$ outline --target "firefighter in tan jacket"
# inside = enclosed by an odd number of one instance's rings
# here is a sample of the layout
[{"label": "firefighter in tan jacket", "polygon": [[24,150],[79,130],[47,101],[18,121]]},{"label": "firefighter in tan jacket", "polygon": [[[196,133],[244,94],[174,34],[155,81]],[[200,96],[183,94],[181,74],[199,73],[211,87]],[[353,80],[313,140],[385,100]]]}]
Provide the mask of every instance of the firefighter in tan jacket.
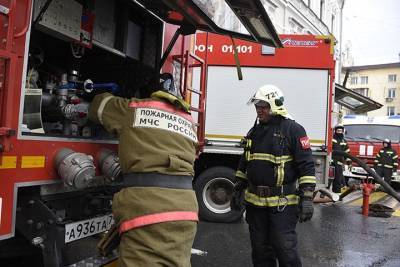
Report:
[{"label": "firefighter in tan jacket", "polygon": [[196,232],[198,217],[198,207],[195,194],[192,188],[192,181],[194,173],[193,167],[196,151],[197,139],[188,104],[171,93],[175,92],[172,79],[168,82],[166,78],[167,87],[170,91],[164,90],[156,91],[147,99],[127,99],[114,96],[108,93],[97,95],[90,106],[89,116],[92,121],[102,124],[107,131],[116,134],[119,138],[119,155],[123,176],[124,188],[114,195],[112,208],[115,220],[118,225],[121,239],[119,247],[119,260],[120,266],[135,266],[139,267],[158,266],[190,266],[191,249]]}]

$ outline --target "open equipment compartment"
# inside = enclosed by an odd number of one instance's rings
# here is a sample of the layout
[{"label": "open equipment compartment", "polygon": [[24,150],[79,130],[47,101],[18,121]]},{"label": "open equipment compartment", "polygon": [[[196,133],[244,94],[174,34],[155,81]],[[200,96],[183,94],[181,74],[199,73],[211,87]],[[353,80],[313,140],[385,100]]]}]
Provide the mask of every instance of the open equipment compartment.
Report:
[{"label": "open equipment compartment", "polygon": [[23,92],[24,96],[23,113],[21,120],[21,135],[26,136],[33,136],[90,139],[103,139],[112,138],[101,126],[95,125],[88,120],[88,106],[96,93],[108,91],[123,97],[148,97],[148,87],[159,72],[159,64],[161,55],[163,22],[149,12],[140,12],[143,8],[132,1],[82,0],[53,0],[47,8],[45,0],[36,0],[33,5],[33,17],[29,45],[29,54],[26,73],[26,83]]}]

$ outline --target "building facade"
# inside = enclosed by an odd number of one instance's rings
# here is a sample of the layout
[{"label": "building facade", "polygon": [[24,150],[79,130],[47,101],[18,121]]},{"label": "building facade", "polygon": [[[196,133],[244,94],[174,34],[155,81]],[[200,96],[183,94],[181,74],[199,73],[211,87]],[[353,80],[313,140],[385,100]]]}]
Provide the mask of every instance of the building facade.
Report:
[{"label": "building facade", "polygon": [[[377,110],[369,112],[366,115],[373,117],[378,116],[400,115],[400,62],[395,63],[371,65],[344,67],[343,72],[349,71],[349,76],[346,83],[346,87],[355,91],[365,96],[367,96],[384,105],[383,107]],[[345,113],[350,114],[351,112],[346,110]]]},{"label": "building facade", "polygon": [[337,40],[340,38],[340,31],[341,15],[344,0],[264,0],[264,4],[269,15],[278,33],[299,34],[333,34]]},{"label": "building facade", "polygon": [[[342,17],[345,0],[261,0],[267,13],[271,20],[278,34],[301,34],[324,35],[332,35],[335,43],[335,48],[334,53],[336,61],[336,81],[340,80],[341,59],[342,43]],[[203,6],[206,11],[212,16],[219,26],[228,29],[248,33],[243,26],[236,18],[228,6],[224,1],[218,1],[212,2],[205,0],[195,0],[196,3]]]},{"label": "building facade", "polygon": [[335,45],[336,73],[336,81],[340,81],[340,70],[342,66],[341,62],[342,40],[342,20],[343,8],[345,0],[263,0],[265,8],[279,34],[302,34],[325,35],[333,35],[336,45]]}]

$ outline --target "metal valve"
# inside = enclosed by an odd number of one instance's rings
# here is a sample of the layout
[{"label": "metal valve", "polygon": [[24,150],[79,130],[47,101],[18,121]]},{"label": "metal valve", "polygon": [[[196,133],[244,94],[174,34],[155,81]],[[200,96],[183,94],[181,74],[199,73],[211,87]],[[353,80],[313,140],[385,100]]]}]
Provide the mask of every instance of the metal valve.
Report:
[{"label": "metal valve", "polygon": [[113,181],[114,181],[119,177],[121,172],[121,168],[118,155],[113,151],[105,148],[102,148],[98,154],[98,159],[99,165],[103,174],[105,175],[108,180]]},{"label": "metal valve", "polygon": [[78,189],[82,189],[88,187],[92,184],[95,174],[95,167],[93,161],[93,157],[82,153],[74,152],[73,150],[66,148],[62,148],[57,154],[55,158],[55,166],[57,170],[59,175],[66,185],[74,187]]}]

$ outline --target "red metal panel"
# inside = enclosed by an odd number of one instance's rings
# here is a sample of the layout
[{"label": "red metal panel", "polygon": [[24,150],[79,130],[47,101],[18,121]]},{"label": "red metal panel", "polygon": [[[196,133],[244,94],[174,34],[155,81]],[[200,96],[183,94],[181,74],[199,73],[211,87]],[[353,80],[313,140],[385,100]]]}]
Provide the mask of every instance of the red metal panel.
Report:
[{"label": "red metal panel", "polygon": [[12,44],[12,51],[19,56],[24,56],[25,41],[25,37],[29,26],[31,12],[32,0],[17,0],[16,3],[16,7],[13,11],[13,16],[14,16],[12,24],[13,24],[14,28]]},{"label": "red metal panel", "polygon": [[[0,64],[0,127],[4,126],[6,107],[6,90],[8,86],[6,76],[9,72],[10,64],[8,64],[12,56],[10,53],[11,47],[10,45],[12,40],[11,35],[12,33],[9,20],[11,13],[10,9],[11,5],[11,1],[0,0],[0,5],[8,9],[9,13],[5,14],[1,13],[0,16]],[[13,194],[13,183],[10,178],[13,173],[7,170],[0,170],[0,196],[2,204],[0,207],[0,235],[10,234],[12,229]],[[0,145],[2,145],[1,149],[4,150],[4,136],[0,136]],[[0,166],[3,165],[2,159],[0,157]]]},{"label": "red metal panel", "polygon": [[30,16],[31,10],[32,0],[8,0],[1,0],[0,5],[6,8],[9,10],[8,14],[0,13],[0,49],[15,53],[22,56],[24,52],[25,39],[25,35],[28,29],[30,21]]},{"label": "red metal panel", "polygon": [[[179,55],[183,56],[182,51],[183,50],[188,50],[189,48],[189,43],[188,38],[190,38],[191,37],[186,37],[180,36],[176,42],[162,69],[163,72],[166,72],[173,73],[173,56]],[[173,36],[175,32],[179,27],[175,25],[165,23],[165,27],[163,45],[163,54]]]},{"label": "red metal panel", "polygon": [[[7,35],[9,27],[8,26],[8,14],[5,14],[0,12],[0,26],[1,24],[0,31],[0,50],[5,50],[6,48],[6,42],[3,41],[7,40]],[[10,0],[0,0],[0,5],[8,9],[10,8]]]},{"label": "red metal panel", "polygon": [[[279,35],[285,48],[277,48],[275,55],[262,55],[262,45],[255,43],[236,39],[235,43],[237,47],[239,59],[242,66],[267,67],[298,68],[334,69],[334,61],[332,53],[332,41],[329,36],[323,37],[308,35]],[[208,55],[207,65],[235,65],[232,42],[229,37],[213,34],[209,34],[209,38],[207,48],[205,47],[206,39],[206,33],[198,33],[196,36],[196,49],[195,54],[205,59],[206,50]]]},{"label": "red metal panel", "polygon": [[19,106],[21,92],[20,88],[21,88],[22,79],[15,79],[11,77],[22,77],[22,69],[23,61],[21,58],[17,58],[13,56],[8,62],[9,63],[7,67],[9,68],[6,74],[6,85],[4,93],[4,99],[6,104],[3,116],[2,126],[16,130],[18,126],[18,122]]},{"label": "red metal panel", "polygon": [[2,125],[2,120],[3,122],[2,115],[5,111],[4,93],[6,84],[5,76],[6,72],[6,64],[7,60],[6,59],[1,57],[1,54],[0,57],[0,128]]},{"label": "red metal panel", "polygon": [[12,177],[10,171],[2,171],[0,176],[1,180],[0,193],[0,197],[2,198],[2,202],[0,232],[0,240],[2,235],[6,235],[11,234],[12,230],[13,200],[14,197],[13,192],[14,182],[11,177]]},{"label": "red metal panel", "polygon": [[[60,141],[42,140],[19,140],[15,137],[11,137],[12,151],[0,154],[0,167],[2,158],[2,157],[13,156],[17,156],[16,168],[2,169],[0,168],[0,196],[2,199],[3,204],[1,217],[0,234],[0,240],[2,235],[6,235],[12,233],[12,220],[14,212],[13,206],[16,199],[14,201],[14,187],[16,183],[28,182],[33,183],[38,183],[42,181],[49,181],[53,179],[58,179],[57,171],[55,169],[53,160],[58,151],[62,148],[68,148],[75,151],[91,155],[96,159],[97,154],[101,148],[107,148],[117,151],[117,145],[109,144],[100,144],[92,143]],[[45,166],[37,168],[21,168],[21,162],[22,156],[45,156]],[[96,160],[95,159],[96,171],[96,175],[100,175]]]}]

